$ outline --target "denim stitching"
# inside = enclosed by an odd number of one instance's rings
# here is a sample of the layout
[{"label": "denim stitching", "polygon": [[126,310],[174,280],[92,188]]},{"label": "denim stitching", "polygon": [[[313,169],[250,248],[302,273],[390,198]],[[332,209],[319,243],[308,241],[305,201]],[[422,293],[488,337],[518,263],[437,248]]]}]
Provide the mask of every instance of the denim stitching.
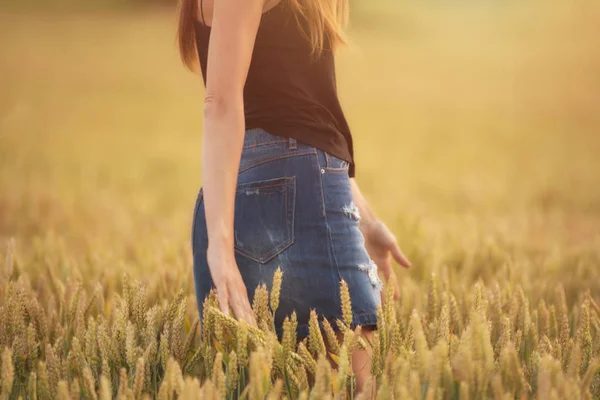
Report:
[{"label": "denim stitching", "polygon": [[355,318],[356,317],[364,316],[377,315],[377,312],[362,312],[364,313],[354,314]]},{"label": "denim stitching", "polygon": [[247,187],[242,185],[245,185],[245,183],[240,184],[240,185],[237,190],[236,188],[236,193],[238,193],[243,192],[249,189],[264,189],[276,187],[281,187],[287,183],[287,182],[283,181],[285,182],[270,185],[266,184],[263,186],[256,186],[249,184],[252,182],[249,182]]},{"label": "denim stitching", "polygon": [[[336,295],[339,300],[339,283],[341,280],[341,275],[339,270],[339,266],[335,255],[335,251],[332,238],[330,225],[327,217],[326,208],[324,197],[324,191],[323,178],[320,170],[318,172],[321,188],[321,193],[323,204],[323,214],[328,237],[329,245],[329,250],[331,254],[333,265],[334,271],[332,270],[333,277],[335,282],[337,282],[336,287],[337,291]],[[319,158],[317,153],[317,164],[319,168],[321,168]],[[326,155],[324,156],[327,157],[326,153],[322,152]]]},{"label": "denim stitching", "polygon": [[342,168],[334,168],[328,167],[330,168],[324,168],[325,172],[329,173],[338,174],[347,174],[349,169],[348,167]]},{"label": "denim stitching", "polygon": [[275,247],[270,253],[265,253],[268,255],[262,255],[261,253],[261,258],[257,258],[253,255],[249,253],[244,249],[241,248],[234,244],[235,251],[241,254],[258,263],[262,264],[266,263],[275,257],[294,243],[289,240],[281,244]]},{"label": "denim stitching", "polygon": [[[353,314],[353,325],[356,326],[360,325],[365,326],[365,321],[368,326],[369,325],[376,325],[377,319],[377,312],[366,312],[358,314]],[[335,332],[339,331],[336,323],[334,323],[337,318],[324,318],[329,321]],[[358,323],[354,323],[356,318],[356,320],[360,319],[364,319],[366,317],[375,317],[375,320],[368,320],[364,321],[363,324]],[[309,325],[308,323],[304,324],[299,324],[297,327],[298,330],[308,329]],[[319,325],[322,329],[322,320],[319,320]]]},{"label": "denim stitching", "polygon": [[256,160],[247,164],[239,169],[238,175],[239,174],[259,165],[269,162],[292,157],[312,154],[316,154],[316,149],[312,149],[308,150],[304,150],[291,153],[288,153],[275,156],[267,157]]},{"label": "denim stitching", "polygon": [[271,145],[280,144],[284,144],[285,142],[285,140],[277,140],[279,141],[261,142],[254,144],[249,144],[244,146],[243,149],[251,149],[264,146]]},{"label": "denim stitching", "polygon": [[[290,183],[290,190],[292,191],[293,201],[293,205],[291,209],[291,230],[290,234],[291,238],[291,243],[292,245],[295,241],[295,220],[296,198],[296,181],[295,176],[294,176]],[[288,208],[288,213],[290,212]]]},{"label": "denim stitching", "polygon": [[318,153],[315,153],[316,159],[317,170],[317,174],[319,178],[320,189],[320,193],[322,209],[322,217],[326,217],[325,207],[324,192],[320,162]]}]

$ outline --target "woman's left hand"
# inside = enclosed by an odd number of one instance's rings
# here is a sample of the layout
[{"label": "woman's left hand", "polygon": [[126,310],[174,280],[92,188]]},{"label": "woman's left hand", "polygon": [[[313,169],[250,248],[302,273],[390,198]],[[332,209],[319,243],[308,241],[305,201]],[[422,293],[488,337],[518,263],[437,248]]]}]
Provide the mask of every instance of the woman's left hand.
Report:
[{"label": "woman's left hand", "polygon": [[401,250],[398,244],[395,236],[385,224],[379,220],[368,222],[361,221],[361,230],[365,239],[365,246],[371,258],[376,264],[386,282],[394,285],[394,299],[397,300],[400,294],[397,281],[394,274],[392,264],[392,258],[401,265],[406,268],[410,268],[411,264]]}]

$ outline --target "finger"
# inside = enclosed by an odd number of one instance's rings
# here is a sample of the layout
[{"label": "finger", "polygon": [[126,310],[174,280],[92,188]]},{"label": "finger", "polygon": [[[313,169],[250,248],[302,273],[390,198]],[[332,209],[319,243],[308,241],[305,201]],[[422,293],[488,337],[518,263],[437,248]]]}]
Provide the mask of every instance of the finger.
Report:
[{"label": "finger", "polygon": [[246,319],[251,326],[255,328],[259,328],[258,327],[254,314],[250,308],[246,313]]},{"label": "finger", "polygon": [[245,319],[243,314],[244,314],[243,310],[240,306],[237,291],[233,291],[230,295],[230,302],[233,313],[235,318],[242,319],[246,320]]},{"label": "finger", "polygon": [[254,315],[253,311],[251,307],[247,298],[247,295],[243,294],[245,295],[240,295],[240,297],[239,302],[241,311],[243,314],[243,318],[249,325],[254,327],[258,327]]},{"label": "finger", "polygon": [[242,314],[241,319],[242,318],[250,325],[257,328],[257,325],[251,305],[249,299],[247,290],[244,282],[240,275],[236,283],[236,299],[240,308]]},{"label": "finger", "polygon": [[250,325],[256,327],[256,322],[253,316],[245,290],[244,289],[243,295],[238,289],[232,295],[233,300],[232,305],[236,318],[243,320]]},{"label": "finger", "polygon": [[244,307],[246,311],[247,319],[250,325],[254,327],[258,327],[254,314],[254,313],[250,304],[248,296],[246,291],[245,290],[245,294],[243,297],[244,303]]},{"label": "finger", "polygon": [[389,258],[390,257],[383,259],[376,263],[378,265],[378,269],[381,271],[386,282],[389,281],[390,277],[391,276],[393,271],[391,262]]},{"label": "finger", "polygon": [[253,327],[257,327],[257,324],[251,309],[247,309],[243,304],[243,303],[238,302],[237,305],[238,314],[240,319],[244,321],[249,325]]},{"label": "finger", "polygon": [[227,288],[226,286],[222,286],[218,288],[217,289],[217,295],[218,297],[220,310],[226,315],[229,315],[229,301]]},{"label": "finger", "polygon": [[410,268],[412,266],[408,259],[406,257],[402,252],[400,248],[396,243],[392,248],[391,251],[393,257],[395,261],[406,268]]}]

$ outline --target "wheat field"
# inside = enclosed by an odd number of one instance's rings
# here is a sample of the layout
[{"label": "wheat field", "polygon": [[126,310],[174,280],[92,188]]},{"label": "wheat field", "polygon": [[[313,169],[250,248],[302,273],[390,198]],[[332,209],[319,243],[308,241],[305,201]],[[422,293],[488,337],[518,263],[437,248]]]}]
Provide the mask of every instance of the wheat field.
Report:
[{"label": "wheat field", "polygon": [[278,303],[277,287],[259,289],[253,303],[261,329],[252,329],[219,313],[215,299],[208,299],[204,324],[199,324],[193,289],[190,245],[191,217],[201,175],[202,80],[181,67],[175,47],[175,12],[171,9],[61,12],[0,10],[0,328],[1,380],[0,399],[219,398],[275,399],[370,398],[366,393],[356,397],[348,354],[359,346],[373,349],[371,370],[378,378],[372,392],[382,399],[599,399],[600,395],[600,79],[600,7],[592,0],[509,2],[401,2],[380,0],[361,4],[350,31],[351,45],[338,56],[339,92],[356,140],[357,180],[379,216],[390,225],[415,268],[397,272],[402,294],[398,302],[386,301],[375,338],[369,343],[348,326],[350,298],[344,297],[343,343],[335,339],[330,326],[321,331],[313,314],[309,339],[295,342],[295,316],[289,316],[281,343],[273,335],[272,314]]}]

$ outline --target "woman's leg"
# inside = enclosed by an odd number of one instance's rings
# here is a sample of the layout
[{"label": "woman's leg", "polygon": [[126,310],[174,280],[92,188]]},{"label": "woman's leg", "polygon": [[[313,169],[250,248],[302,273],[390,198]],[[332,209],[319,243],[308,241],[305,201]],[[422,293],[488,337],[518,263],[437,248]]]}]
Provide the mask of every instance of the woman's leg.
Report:
[{"label": "woman's leg", "polygon": [[[372,348],[365,349],[367,350],[359,349],[355,350],[352,355],[352,364],[353,370],[356,380],[356,393],[362,393],[364,388],[371,388],[372,391],[376,390],[375,377],[371,375],[371,370]],[[372,339],[373,329],[363,329],[363,335],[367,339],[367,343],[372,343]],[[372,385],[367,385],[369,380],[371,381]],[[371,398],[375,398],[372,393]]]},{"label": "woman's leg", "polygon": [[[366,398],[375,398],[376,388],[376,378],[372,376],[371,371],[372,348],[367,348],[366,350],[360,349],[355,350],[351,355],[352,359],[351,359],[353,371],[356,381],[356,394],[362,393],[364,389],[372,391],[371,395]],[[373,328],[362,328],[362,334],[367,343],[372,343]],[[337,334],[338,340],[341,344],[344,338],[342,333],[338,332]],[[335,367],[335,363],[332,362],[332,366]]]}]

